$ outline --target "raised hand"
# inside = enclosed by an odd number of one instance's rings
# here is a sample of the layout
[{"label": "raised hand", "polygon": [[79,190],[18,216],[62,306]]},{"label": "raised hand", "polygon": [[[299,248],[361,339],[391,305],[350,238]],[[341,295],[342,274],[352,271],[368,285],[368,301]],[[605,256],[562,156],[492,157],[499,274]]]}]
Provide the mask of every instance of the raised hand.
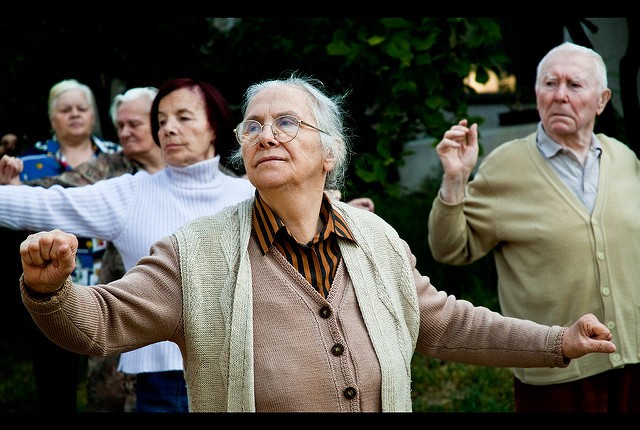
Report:
[{"label": "raised hand", "polygon": [[18,185],[22,183],[19,176],[23,169],[23,163],[21,159],[16,157],[11,156],[4,154],[0,159],[0,184],[4,185],[7,184],[14,184]]},{"label": "raised hand", "polygon": [[464,189],[473,170],[477,162],[479,152],[478,139],[477,124],[474,123],[471,127],[467,127],[468,119],[462,119],[455,125],[445,132],[443,138],[436,147],[436,153],[438,154],[444,170],[443,182],[441,190],[441,195],[444,200],[450,203],[456,203],[462,200],[464,193]]},{"label": "raised hand", "polygon": [[375,204],[374,203],[370,198],[366,197],[359,197],[350,200],[346,203],[354,207],[356,207],[372,212],[374,212],[375,208]]}]

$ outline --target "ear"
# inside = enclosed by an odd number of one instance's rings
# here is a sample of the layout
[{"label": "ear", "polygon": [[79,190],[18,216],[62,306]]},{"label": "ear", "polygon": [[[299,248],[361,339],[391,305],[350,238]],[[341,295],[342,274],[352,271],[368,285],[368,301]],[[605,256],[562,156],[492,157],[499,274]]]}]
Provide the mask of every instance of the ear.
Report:
[{"label": "ear", "polygon": [[329,149],[325,151],[324,157],[323,170],[327,172],[331,171],[334,167],[336,162],[335,156],[332,150],[330,149]]},{"label": "ear", "polygon": [[331,155],[328,154],[325,158],[324,161],[323,165],[323,169],[325,172],[329,172],[334,168],[335,164],[335,158]]},{"label": "ear", "polygon": [[607,88],[607,89],[603,90],[601,94],[600,95],[597,112],[597,116],[601,114],[605,108],[611,97],[611,90]]}]

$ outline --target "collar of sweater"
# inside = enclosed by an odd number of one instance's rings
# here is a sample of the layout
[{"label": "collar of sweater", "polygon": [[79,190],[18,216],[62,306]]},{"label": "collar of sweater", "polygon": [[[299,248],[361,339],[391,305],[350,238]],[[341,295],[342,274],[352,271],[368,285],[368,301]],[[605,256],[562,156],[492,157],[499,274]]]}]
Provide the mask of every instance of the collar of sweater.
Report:
[{"label": "collar of sweater", "polygon": [[219,164],[220,157],[216,156],[206,160],[197,162],[190,165],[181,167],[171,166],[167,166],[164,171],[170,183],[175,186],[183,188],[209,188],[222,185],[226,175],[220,171]]}]

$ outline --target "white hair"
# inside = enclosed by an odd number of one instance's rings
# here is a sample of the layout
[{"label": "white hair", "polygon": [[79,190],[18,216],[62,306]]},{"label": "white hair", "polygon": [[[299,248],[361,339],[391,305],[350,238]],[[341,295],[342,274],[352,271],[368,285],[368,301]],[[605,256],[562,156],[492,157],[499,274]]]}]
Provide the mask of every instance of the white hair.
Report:
[{"label": "white hair", "polygon": [[117,114],[117,109],[122,103],[144,98],[148,101],[149,107],[149,111],[151,110],[151,106],[157,94],[158,89],[154,87],[139,87],[135,88],[132,88],[121,94],[115,96],[111,105],[109,113],[113,124],[116,126]]},{"label": "white hair", "polygon": [[[350,142],[345,132],[343,118],[344,112],[341,106],[347,94],[330,96],[322,92],[323,85],[319,80],[309,77],[299,76],[294,73],[283,79],[266,80],[252,85],[245,92],[242,109],[244,114],[253,97],[263,90],[278,87],[293,87],[302,90],[309,96],[310,107],[318,127],[327,133],[319,133],[325,152],[335,161],[334,168],[327,174],[324,189],[340,189],[344,184],[344,180],[348,165],[350,152]],[[239,168],[242,161],[241,148],[239,148],[231,155],[231,162]]]},{"label": "white hair", "polygon": [[536,89],[540,86],[545,63],[552,57],[560,55],[577,54],[584,56],[592,60],[594,67],[595,77],[597,81],[599,91],[602,91],[608,88],[607,73],[605,64],[600,54],[589,48],[569,42],[565,42],[553,48],[542,58],[537,67],[536,83],[535,84]]}]

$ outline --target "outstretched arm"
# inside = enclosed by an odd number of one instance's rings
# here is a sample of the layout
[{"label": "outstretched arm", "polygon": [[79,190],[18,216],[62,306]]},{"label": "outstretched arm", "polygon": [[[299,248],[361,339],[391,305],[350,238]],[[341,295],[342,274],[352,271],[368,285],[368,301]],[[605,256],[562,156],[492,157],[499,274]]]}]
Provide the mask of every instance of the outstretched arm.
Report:
[{"label": "outstretched arm", "polygon": [[164,340],[170,340],[180,344],[184,339],[182,328],[182,300],[181,279],[177,254],[177,246],[170,235],[150,247],[150,254],[144,257],[120,279],[107,284],[96,285],[89,288],[73,283],[69,277],[75,266],[75,256],[78,244],[75,236],[57,229],[32,234],[20,245],[23,273],[20,282],[22,301],[39,329],[51,340],[65,349],[86,355],[112,355]]}]

